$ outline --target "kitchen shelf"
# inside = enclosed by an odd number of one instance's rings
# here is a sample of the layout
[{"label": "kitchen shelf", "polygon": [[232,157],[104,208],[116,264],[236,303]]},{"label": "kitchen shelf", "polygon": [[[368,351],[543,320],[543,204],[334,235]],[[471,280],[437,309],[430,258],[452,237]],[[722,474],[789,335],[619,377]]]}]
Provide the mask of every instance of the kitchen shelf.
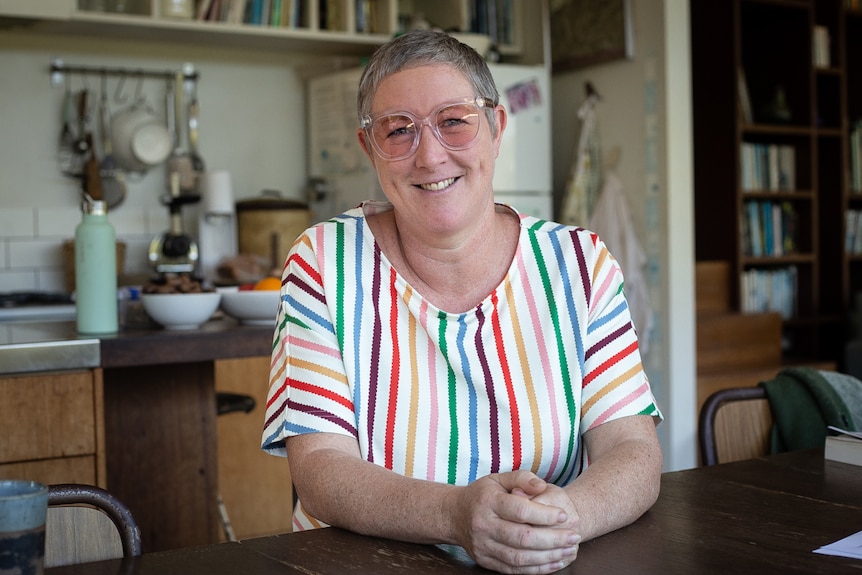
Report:
[{"label": "kitchen shelf", "polygon": [[34,32],[56,35],[217,46],[221,48],[237,48],[323,55],[358,56],[368,55],[392,37],[397,25],[397,0],[379,0],[381,28],[386,32],[366,33],[341,30],[326,30],[315,27],[299,28],[275,27],[164,18],[152,15],[158,2],[153,1],[153,10],[146,14],[118,14],[93,12],[77,9],[75,0],[54,0],[49,8],[32,6],[30,0],[0,0],[0,28],[25,28]]},{"label": "kitchen shelf", "polygon": [[[103,13],[78,9],[78,0],[52,0],[48,2],[33,2],[29,0],[0,0],[0,29],[24,29],[37,33],[75,37],[102,38],[145,42],[211,46],[221,48],[334,56],[367,56],[399,32],[399,20],[405,16],[404,8],[429,9],[439,1],[374,0],[376,8],[375,25],[378,32],[356,32],[355,0],[336,0],[343,15],[337,29],[319,28],[317,7],[312,3],[307,15],[308,27],[281,27],[183,19],[162,18],[158,13],[159,0],[153,0],[138,13]],[[547,60],[547,44],[543,21],[547,14],[547,5],[544,0],[535,4],[514,0],[511,6],[512,44],[497,46],[506,61],[523,64],[544,64]],[[467,0],[448,0],[448,6],[459,13],[467,10]]]}]

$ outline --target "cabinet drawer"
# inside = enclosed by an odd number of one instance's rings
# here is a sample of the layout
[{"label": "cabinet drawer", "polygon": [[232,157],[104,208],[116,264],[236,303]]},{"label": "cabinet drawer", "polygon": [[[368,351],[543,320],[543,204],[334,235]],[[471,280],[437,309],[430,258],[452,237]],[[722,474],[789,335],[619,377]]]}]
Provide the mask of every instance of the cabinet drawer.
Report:
[{"label": "cabinet drawer", "polygon": [[97,417],[94,374],[90,371],[47,373],[0,378],[0,436],[3,440],[0,444],[0,463],[96,454]]}]

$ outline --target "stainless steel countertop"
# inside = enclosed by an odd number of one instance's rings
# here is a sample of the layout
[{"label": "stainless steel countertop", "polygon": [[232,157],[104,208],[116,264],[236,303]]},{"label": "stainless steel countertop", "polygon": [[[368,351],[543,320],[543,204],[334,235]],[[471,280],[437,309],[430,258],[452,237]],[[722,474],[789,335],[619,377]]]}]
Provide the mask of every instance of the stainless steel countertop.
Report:
[{"label": "stainless steel countertop", "polygon": [[77,332],[74,320],[54,321],[30,320],[0,321],[0,374],[10,374],[27,372],[90,368],[98,367],[101,362],[99,339],[89,336],[80,336]]},{"label": "stainless steel countertop", "polygon": [[206,322],[198,330],[179,331],[165,330],[155,326],[131,326],[123,328],[118,333],[102,336],[78,334],[75,319],[60,321],[33,320],[27,321],[0,321],[0,376],[43,371],[101,368],[110,369],[145,365],[183,363],[243,357],[267,356],[271,351],[273,327],[240,325],[235,319],[219,318]]},{"label": "stainless steel countertop", "polygon": [[27,343],[7,345],[0,345],[0,375],[45,371],[94,368],[99,367],[101,361],[100,350],[100,343],[98,339],[87,339],[85,340],[76,340],[54,341],[38,343]]}]

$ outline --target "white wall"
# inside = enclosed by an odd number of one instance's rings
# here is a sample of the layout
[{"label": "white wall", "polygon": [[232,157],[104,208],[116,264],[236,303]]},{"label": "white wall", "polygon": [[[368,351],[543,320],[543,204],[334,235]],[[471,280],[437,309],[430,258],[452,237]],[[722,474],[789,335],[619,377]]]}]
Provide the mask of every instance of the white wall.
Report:
[{"label": "white wall", "polygon": [[[200,128],[200,151],[208,169],[226,169],[232,173],[236,198],[258,195],[262,189],[278,189],[287,197],[303,197],[305,178],[305,125],[303,82],[296,71],[306,60],[288,55],[142,43],[75,39],[4,31],[0,36],[0,233],[0,292],[18,290],[63,291],[61,243],[72,236],[81,217],[79,183],[60,174],[55,159],[61,125],[62,87],[51,87],[49,67],[52,57],[62,58],[68,65],[78,65],[173,70],[180,69],[184,62],[193,62],[199,72]],[[168,210],[158,200],[166,191],[163,166],[150,171],[145,178],[130,183],[126,201],[109,215],[119,238],[128,244],[127,273],[149,273],[145,251],[151,239],[168,228]],[[149,80],[144,85],[150,103],[163,113],[164,95],[161,81]],[[185,209],[188,231],[192,234],[198,206]],[[89,88],[98,91],[101,85],[97,77],[88,79]],[[83,86],[80,77],[74,76],[72,88],[77,91]],[[133,92],[136,82],[129,80],[126,86]]]},{"label": "white wall", "polygon": [[695,466],[696,427],[693,275],[693,194],[691,168],[690,75],[688,57],[688,3],[684,0],[637,0],[631,2],[634,43],[633,58],[560,73],[552,77],[554,132],[554,189],[560,199],[573,165],[581,124],[577,111],[586,98],[585,82],[589,81],[602,97],[596,108],[597,125],[604,156],[608,159],[615,148],[621,153],[614,171],[620,178],[632,216],[635,232],[649,259],[645,271],[655,326],[649,335],[648,350],[644,357],[646,370],[666,419],[659,429],[665,456],[665,469],[678,469]]}]

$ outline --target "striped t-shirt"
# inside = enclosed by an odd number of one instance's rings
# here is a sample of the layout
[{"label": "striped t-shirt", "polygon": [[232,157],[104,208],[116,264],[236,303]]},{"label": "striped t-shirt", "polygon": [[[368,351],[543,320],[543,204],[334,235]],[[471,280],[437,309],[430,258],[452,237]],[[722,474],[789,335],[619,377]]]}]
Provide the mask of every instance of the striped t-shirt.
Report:
[{"label": "striped t-shirt", "polygon": [[587,465],[579,436],[593,427],[622,416],[646,414],[662,419],[641,364],[636,334],[624,295],[621,269],[595,233],[522,215],[518,248],[504,281],[474,309],[464,313],[448,313],[431,305],[399,275],[376,244],[363,212],[382,208],[370,203],[312,227],[297,239],[286,261],[271,364],[270,387],[262,445],[268,452],[285,456],[284,437],[313,432],[337,433],[354,437],[364,458],[406,476],[462,486],[490,473],[526,469],[555,484],[566,485]]}]

